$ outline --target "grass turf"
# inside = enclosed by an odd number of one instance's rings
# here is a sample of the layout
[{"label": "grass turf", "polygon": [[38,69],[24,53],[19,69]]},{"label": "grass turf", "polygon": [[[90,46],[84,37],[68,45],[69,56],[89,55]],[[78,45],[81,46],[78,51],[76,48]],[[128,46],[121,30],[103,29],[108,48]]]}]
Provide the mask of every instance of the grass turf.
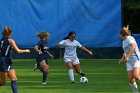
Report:
[{"label": "grass turf", "polygon": [[[18,87],[19,93],[132,93],[128,83],[126,70],[125,69],[125,64],[118,65],[118,60],[92,60],[88,59],[84,60],[80,60],[81,62],[81,67],[82,69],[86,74],[89,80],[89,83],[85,84],[80,84],[79,80],[80,78],[80,76],[75,73],[75,79],[76,83],[75,84],[71,84],[67,73],[67,69],[64,64],[63,61],[64,60],[49,60],[50,69],[50,73],[47,80],[48,82],[49,83],[45,86],[43,86],[41,85],[42,77],[41,73],[38,71],[33,72],[32,68],[33,68],[35,61],[36,60],[30,59],[25,60],[23,59],[19,59],[17,60],[13,60],[14,66],[16,69],[16,71],[18,79]],[[8,80],[7,85],[6,87],[0,87],[0,93],[11,93],[10,82],[10,80]]]}]

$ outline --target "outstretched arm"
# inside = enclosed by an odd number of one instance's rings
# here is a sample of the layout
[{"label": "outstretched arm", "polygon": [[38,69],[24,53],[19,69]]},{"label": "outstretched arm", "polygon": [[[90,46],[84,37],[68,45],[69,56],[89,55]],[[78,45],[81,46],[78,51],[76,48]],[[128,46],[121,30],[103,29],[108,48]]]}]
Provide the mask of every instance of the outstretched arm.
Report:
[{"label": "outstretched arm", "polygon": [[66,47],[65,40],[62,40],[59,44],[55,45],[58,47],[62,46]]},{"label": "outstretched arm", "polygon": [[84,47],[81,47],[81,49],[87,52],[88,53],[90,54],[88,55],[93,55],[93,53],[91,51]]},{"label": "outstretched arm", "polygon": [[128,52],[125,58],[126,63],[127,62],[129,58],[134,52],[136,48],[136,45],[133,43],[132,42],[129,46],[131,47],[130,51]]},{"label": "outstretched arm", "polygon": [[66,45],[64,44],[59,44],[55,45],[58,47],[62,46],[66,47]]},{"label": "outstretched arm", "polygon": [[30,50],[28,49],[22,50],[24,49],[19,49],[16,44],[14,40],[12,39],[8,39],[8,40],[10,44],[17,53],[30,53]]}]

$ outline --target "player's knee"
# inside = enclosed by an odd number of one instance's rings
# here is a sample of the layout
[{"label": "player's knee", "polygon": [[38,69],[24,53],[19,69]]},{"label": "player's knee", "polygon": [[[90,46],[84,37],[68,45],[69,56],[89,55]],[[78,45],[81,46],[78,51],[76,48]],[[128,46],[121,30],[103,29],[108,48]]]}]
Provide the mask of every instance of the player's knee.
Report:
[{"label": "player's knee", "polygon": [[73,67],[70,63],[68,66],[67,64],[68,69],[73,69]]},{"label": "player's knee", "polygon": [[46,73],[49,74],[48,68],[46,67],[42,70]]},{"label": "player's knee", "polygon": [[140,76],[139,78],[139,75],[135,74],[133,75],[136,80],[139,80]]},{"label": "player's knee", "polygon": [[17,77],[12,77],[11,80],[13,81],[17,81]]}]

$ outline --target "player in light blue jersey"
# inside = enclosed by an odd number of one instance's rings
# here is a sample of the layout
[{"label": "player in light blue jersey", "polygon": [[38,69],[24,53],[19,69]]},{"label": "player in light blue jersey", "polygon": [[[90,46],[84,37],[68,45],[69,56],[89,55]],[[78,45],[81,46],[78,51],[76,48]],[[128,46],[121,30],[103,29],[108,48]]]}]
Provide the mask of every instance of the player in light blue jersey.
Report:
[{"label": "player in light blue jersey", "polygon": [[124,52],[124,53],[120,61],[119,62],[119,63],[123,61],[126,62],[126,66],[128,74],[128,78],[130,83],[130,87],[131,87],[134,93],[138,93],[138,88],[136,82],[136,80],[140,80],[140,52],[137,44],[134,38],[135,37],[130,36],[128,30],[124,27],[122,31],[120,32],[120,36],[123,40],[122,45]]}]

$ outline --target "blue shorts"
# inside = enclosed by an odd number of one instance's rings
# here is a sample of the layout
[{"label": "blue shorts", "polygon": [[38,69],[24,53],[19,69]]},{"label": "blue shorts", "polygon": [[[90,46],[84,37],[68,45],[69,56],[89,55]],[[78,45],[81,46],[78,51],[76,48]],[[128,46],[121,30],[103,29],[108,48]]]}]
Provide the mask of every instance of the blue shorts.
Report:
[{"label": "blue shorts", "polygon": [[40,65],[41,62],[45,60],[45,61],[48,66],[48,62],[47,55],[38,55],[36,59],[37,64]]},{"label": "blue shorts", "polygon": [[4,57],[0,57],[0,71],[5,72],[10,71],[8,70],[14,69],[12,65],[12,61],[11,58]]}]

